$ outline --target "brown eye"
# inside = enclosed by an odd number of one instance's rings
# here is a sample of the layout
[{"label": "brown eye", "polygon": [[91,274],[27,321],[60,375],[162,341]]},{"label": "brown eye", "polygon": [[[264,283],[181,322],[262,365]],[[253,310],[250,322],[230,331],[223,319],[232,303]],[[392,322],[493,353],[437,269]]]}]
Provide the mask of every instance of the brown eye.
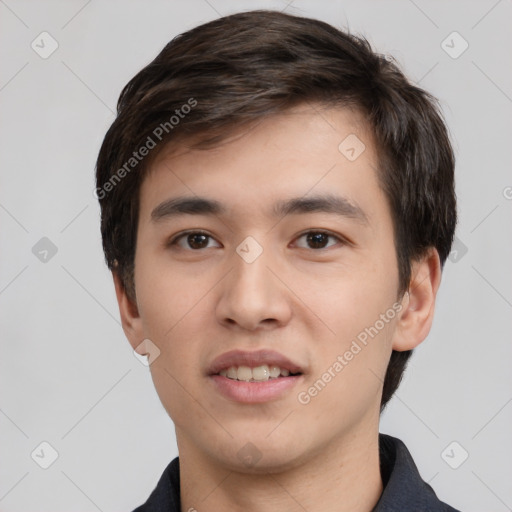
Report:
[{"label": "brown eye", "polygon": [[316,249],[325,248],[325,244],[329,243],[328,242],[329,236],[324,233],[311,233],[306,235],[306,239],[308,244],[309,244],[314,248]]},{"label": "brown eye", "polygon": [[191,232],[183,233],[177,236],[169,242],[168,246],[177,246],[183,249],[191,249],[197,251],[203,249],[208,248],[209,241],[214,239],[209,234],[199,231],[195,231]]},{"label": "brown eye", "polygon": [[342,243],[344,243],[342,239],[328,232],[320,231],[310,231],[301,235],[298,239],[305,238],[307,246],[305,248],[320,250],[330,247],[330,245],[326,245],[330,238]]},{"label": "brown eye", "polygon": [[200,234],[191,234],[187,235],[186,240],[190,247],[194,249],[201,249],[206,247],[207,246],[208,238],[210,238],[206,235]]}]

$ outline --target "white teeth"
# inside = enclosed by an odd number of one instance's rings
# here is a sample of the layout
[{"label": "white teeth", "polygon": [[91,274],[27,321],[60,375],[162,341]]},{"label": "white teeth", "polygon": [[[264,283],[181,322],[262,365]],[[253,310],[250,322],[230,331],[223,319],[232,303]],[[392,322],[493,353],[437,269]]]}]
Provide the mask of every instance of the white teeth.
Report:
[{"label": "white teeth", "polygon": [[270,377],[272,378],[276,378],[280,376],[281,370],[278,366],[271,366],[270,369]]},{"label": "white teeth", "polygon": [[239,366],[237,370],[237,379],[247,381],[251,379],[252,377],[252,371],[250,367],[244,366]]},{"label": "white teeth", "polygon": [[222,370],[218,373],[222,376],[235,380],[250,382],[261,382],[277,378],[280,376],[286,377],[290,375],[289,369],[282,369],[279,367],[274,365],[269,367],[267,364],[252,368],[245,366],[240,366],[238,367],[232,366],[227,369]]},{"label": "white teeth", "polygon": [[252,378],[256,381],[264,381],[269,380],[269,369],[268,365],[262,365],[264,366],[255,367],[252,371]]}]

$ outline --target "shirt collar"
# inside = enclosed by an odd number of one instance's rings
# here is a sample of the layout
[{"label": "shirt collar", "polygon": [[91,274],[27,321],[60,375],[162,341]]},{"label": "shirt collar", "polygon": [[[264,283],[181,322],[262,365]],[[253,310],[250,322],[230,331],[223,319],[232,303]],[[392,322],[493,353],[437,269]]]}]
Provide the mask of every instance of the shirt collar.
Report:
[{"label": "shirt collar", "polygon": [[439,500],[431,486],[422,479],[411,455],[405,444],[400,439],[384,434],[379,434],[379,450],[381,475],[384,489],[378,502],[371,512],[393,512],[397,510],[413,510],[417,512],[458,512],[457,510]]}]

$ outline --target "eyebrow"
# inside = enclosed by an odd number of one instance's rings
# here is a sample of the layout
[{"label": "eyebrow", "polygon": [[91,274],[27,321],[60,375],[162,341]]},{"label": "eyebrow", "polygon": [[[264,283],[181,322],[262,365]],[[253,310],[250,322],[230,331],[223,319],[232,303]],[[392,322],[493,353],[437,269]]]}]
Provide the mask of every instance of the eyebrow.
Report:
[{"label": "eyebrow", "polygon": [[[274,204],[270,212],[270,216],[277,217],[282,217],[293,214],[326,213],[352,219],[364,224],[369,224],[368,217],[362,209],[345,197],[327,194],[304,197],[298,197],[279,201]],[[165,200],[152,210],[151,217],[153,223],[185,215],[208,215],[212,216],[223,215],[227,214],[227,208],[217,200],[195,196],[183,196]]]}]

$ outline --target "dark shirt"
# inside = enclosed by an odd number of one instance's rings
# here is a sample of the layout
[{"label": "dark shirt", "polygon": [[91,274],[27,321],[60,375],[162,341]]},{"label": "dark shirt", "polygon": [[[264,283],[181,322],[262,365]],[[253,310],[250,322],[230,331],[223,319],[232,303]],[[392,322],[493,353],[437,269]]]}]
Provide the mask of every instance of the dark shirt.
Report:
[{"label": "dark shirt", "polygon": [[[379,434],[379,445],[380,467],[384,490],[378,502],[371,512],[460,512],[439,500],[431,486],[422,480],[410,453],[405,445],[400,439],[384,434]],[[164,471],[157,485],[145,503],[137,508],[132,512],[181,512],[180,497],[179,456],[172,460]]]}]

